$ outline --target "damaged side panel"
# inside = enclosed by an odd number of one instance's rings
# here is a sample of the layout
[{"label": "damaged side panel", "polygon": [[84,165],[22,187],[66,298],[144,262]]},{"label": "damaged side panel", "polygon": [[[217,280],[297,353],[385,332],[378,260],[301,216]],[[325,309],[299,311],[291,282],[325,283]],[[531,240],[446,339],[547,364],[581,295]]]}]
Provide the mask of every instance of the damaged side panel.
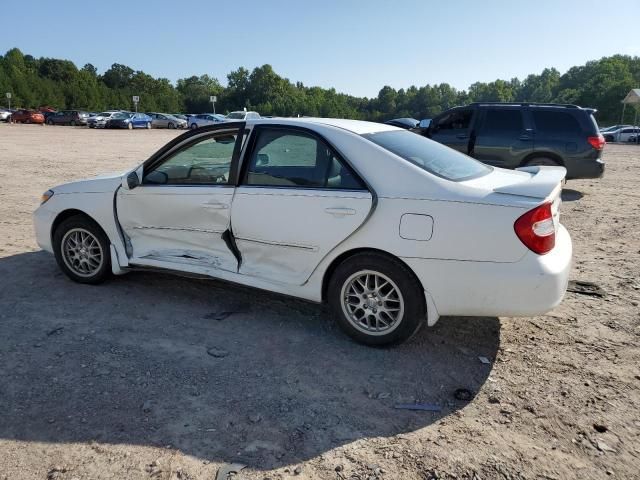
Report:
[{"label": "damaged side panel", "polygon": [[240,263],[223,238],[223,234],[229,229],[233,187],[220,187],[140,186],[133,190],[120,190],[117,195],[117,215],[124,233],[131,245],[130,264],[145,264],[147,260],[160,261],[172,264],[186,264],[237,272]]}]

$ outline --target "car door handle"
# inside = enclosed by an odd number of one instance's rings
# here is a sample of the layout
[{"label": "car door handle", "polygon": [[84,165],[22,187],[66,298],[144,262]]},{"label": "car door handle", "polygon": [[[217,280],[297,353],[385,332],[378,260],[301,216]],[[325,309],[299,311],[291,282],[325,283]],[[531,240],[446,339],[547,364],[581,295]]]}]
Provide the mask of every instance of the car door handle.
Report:
[{"label": "car door handle", "polygon": [[228,209],[229,207],[227,204],[218,202],[211,202],[209,203],[203,203],[202,206],[203,208],[214,209],[222,210],[224,209]]},{"label": "car door handle", "polygon": [[333,208],[327,208],[326,207],[325,212],[331,215],[337,216],[354,215],[356,212],[356,210],[349,208],[345,208],[335,207]]}]

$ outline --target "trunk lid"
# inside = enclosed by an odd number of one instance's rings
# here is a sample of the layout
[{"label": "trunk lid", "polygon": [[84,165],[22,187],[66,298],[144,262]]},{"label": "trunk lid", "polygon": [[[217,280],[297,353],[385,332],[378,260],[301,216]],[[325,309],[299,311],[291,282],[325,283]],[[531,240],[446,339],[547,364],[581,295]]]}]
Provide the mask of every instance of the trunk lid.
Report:
[{"label": "trunk lid", "polygon": [[551,203],[551,209],[556,230],[559,224],[559,211],[561,204],[561,193],[566,173],[566,168],[559,166],[530,166],[528,167],[521,167],[514,170],[495,168],[493,172],[480,178],[465,182],[467,185],[481,188],[492,191],[498,194],[524,197],[541,204],[546,202]]}]

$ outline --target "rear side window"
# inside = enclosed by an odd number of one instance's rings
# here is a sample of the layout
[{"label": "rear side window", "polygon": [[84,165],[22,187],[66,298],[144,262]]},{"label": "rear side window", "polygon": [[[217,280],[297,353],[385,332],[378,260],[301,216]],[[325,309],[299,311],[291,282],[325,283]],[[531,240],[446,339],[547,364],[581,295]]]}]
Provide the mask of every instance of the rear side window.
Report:
[{"label": "rear side window", "polygon": [[520,110],[514,109],[491,109],[486,110],[485,117],[482,127],[480,128],[480,132],[488,133],[495,132],[509,132],[518,133],[524,129],[522,114]]},{"label": "rear side window", "polygon": [[538,111],[532,108],[532,113],[537,132],[548,134],[574,134],[581,133],[582,130],[576,118],[569,113],[552,111]]},{"label": "rear side window", "polygon": [[354,190],[362,190],[366,188],[352,171],[326,144],[316,137],[305,132],[282,129],[266,129],[258,132],[258,136],[251,157],[245,177],[244,184],[251,186],[272,186],[296,188],[330,188]]}]

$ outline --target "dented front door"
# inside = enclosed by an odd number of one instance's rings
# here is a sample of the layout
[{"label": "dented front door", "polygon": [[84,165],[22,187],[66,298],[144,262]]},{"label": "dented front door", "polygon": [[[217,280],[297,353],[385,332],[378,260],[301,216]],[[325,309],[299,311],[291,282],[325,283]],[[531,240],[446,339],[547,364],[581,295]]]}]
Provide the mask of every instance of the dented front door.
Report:
[{"label": "dented front door", "polygon": [[168,268],[191,270],[196,267],[237,272],[238,262],[222,236],[229,229],[231,206],[234,190],[229,180],[235,145],[238,140],[237,130],[227,130],[207,134],[180,148],[158,164],[144,171],[142,184],[131,190],[121,188],[117,195],[117,213],[119,222],[129,242],[130,263],[142,265],[164,265]]}]

